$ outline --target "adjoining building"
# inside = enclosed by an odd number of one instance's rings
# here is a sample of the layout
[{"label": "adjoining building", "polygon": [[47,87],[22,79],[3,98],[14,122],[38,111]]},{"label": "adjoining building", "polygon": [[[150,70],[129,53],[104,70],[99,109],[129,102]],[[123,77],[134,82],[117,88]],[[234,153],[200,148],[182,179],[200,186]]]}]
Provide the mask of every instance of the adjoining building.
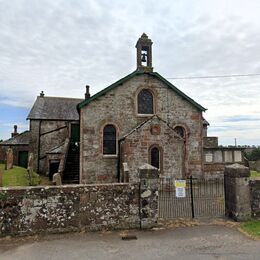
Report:
[{"label": "adjoining building", "polygon": [[28,160],[29,143],[30,137],[30,133],[29,131],[25,131],[19,134],[17,131],[17,125],[14,125],[14,132],[11,133],[11,138],[2,142],[0,142],[0,163],[5,163],[7,150],[10,148],[13,150],[13,164],[26,168],[27,168]]}]

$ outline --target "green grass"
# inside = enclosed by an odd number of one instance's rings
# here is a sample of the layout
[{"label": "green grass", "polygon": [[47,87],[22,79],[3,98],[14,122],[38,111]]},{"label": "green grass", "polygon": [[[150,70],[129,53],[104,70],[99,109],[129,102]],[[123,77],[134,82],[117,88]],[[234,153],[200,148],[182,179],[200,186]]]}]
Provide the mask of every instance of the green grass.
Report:
[{"label": "green grass", "polygon": [[[8,170],[4,170],[5,167],[4,164],[0,164],[0,170],[3,174],[3,187],[20,186],[29,186],[29,180],[28,176],[27,169],[21,167],[15,166],[14,165],[13,169]],[[40,182],[40,178],[38,174],[34,172],[33,171],[32,184],[33,186],[38,185]]]},{"label": "green grass", "polygon": [[260,172],[254,171],[249,172],[252,174],[249,176],[253,177],[251,178],[260,177]]},{"label": "green grass", "polygon": [[246,222],[242,224],[241,223],[241,228],[247,233],[255,237],[260,239],[260,220],[252,220],[247,222]]}]

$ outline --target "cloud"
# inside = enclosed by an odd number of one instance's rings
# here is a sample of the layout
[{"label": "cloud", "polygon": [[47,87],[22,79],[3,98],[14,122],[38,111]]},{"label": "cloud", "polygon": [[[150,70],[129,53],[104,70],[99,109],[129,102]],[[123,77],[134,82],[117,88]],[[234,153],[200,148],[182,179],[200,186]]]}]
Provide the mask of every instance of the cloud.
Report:
[{"label": "cloud", "polygon": [[[146,1],[142,0],[124,1],[106,1],[82,0],[54,1],[49,0],[41,1],[15,0],[11,1],[1,1],[0,8],[0,105],[30,108],[41,90],[51,96],[83,97],[86,84],[90,85],[92,95],[135,69],[135,44],[139,36],[145,31],[153,41],[153,63],[155,70],[165,77],[217,75],[256,73],[260,72],[259,32],[260,28],[259,4],[257,0],[248,2],[231,0],[209,1],[159,1]],[[254,120],[260,113],[260,98],[259,77],[244,78],[169,80],[176,86],[208,109],[205,117],[211,124],[214,133],[220,129],[216,125],[236,124],[236,118],[244,119],[248,118],[247,122],[252,121],[252,132],[248,129],[249,134],[245,141],[249,138],[259,144],[259,136],[253,129],[259,127],[259,120]],[[233,131],[239,131],[230,128],[220,132],[226,142]]]},{"label": "cloud", "polygon": [[251,121],[255,122],[256,121],[260,121],[260,117],[256,117],[248,115],[240,116],[241,115],[237,115],[228,117],[225,118],[224,116],[223,121],[226,122],[244,122]]}]

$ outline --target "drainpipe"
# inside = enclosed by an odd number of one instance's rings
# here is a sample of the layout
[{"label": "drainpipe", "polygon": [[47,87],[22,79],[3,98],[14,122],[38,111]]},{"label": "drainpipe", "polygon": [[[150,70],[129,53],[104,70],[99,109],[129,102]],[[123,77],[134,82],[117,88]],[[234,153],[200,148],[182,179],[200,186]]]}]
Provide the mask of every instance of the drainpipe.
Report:
[{"label": "drainpipe", "polygon": [[120,173],[121,157],[121,144],[123,140],[124,142],[125,138],[121,138],[123,139],[119,139],[118,142],[118,155],[117,159],[118,157],[117,162],[117,174],[118,182],[120,182]]}]

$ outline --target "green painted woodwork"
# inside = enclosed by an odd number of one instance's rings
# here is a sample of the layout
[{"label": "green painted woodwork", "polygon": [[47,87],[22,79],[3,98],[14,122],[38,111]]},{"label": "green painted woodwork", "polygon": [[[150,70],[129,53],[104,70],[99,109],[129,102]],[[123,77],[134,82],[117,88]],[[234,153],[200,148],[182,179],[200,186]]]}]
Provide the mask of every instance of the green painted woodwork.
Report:
[{"label": "green painted woodwork", "polygon": [[167,80],[158,73],[156,72],[148,72],[134,71],[125,77],[121,79],[89,98],[85,100],[78,104],[77,108],[79,110],[90,103],[94,100],[103,95],[104,95],[111,90],[121,85],[132,78],[136,76],[142,75],[147,74],[145,75],[150,75],[156,78],[164,83],[171,89],[176,93],[186,100],[190,103],[194,105],[198,110],[202,111],[206,111],[207,109],[202,106],[189,97],[177,88]]},{"label": "green painted woodwork", "polygon": [[71,143],[74,143],[79,142],[80,138],[80,129],[79,124],[71,124]]},{"label": "green painted woodwork", "polygon": [[18,156],[18,166],[25,168],[27,168],[28,164],[28,151],[19,151]]}]

